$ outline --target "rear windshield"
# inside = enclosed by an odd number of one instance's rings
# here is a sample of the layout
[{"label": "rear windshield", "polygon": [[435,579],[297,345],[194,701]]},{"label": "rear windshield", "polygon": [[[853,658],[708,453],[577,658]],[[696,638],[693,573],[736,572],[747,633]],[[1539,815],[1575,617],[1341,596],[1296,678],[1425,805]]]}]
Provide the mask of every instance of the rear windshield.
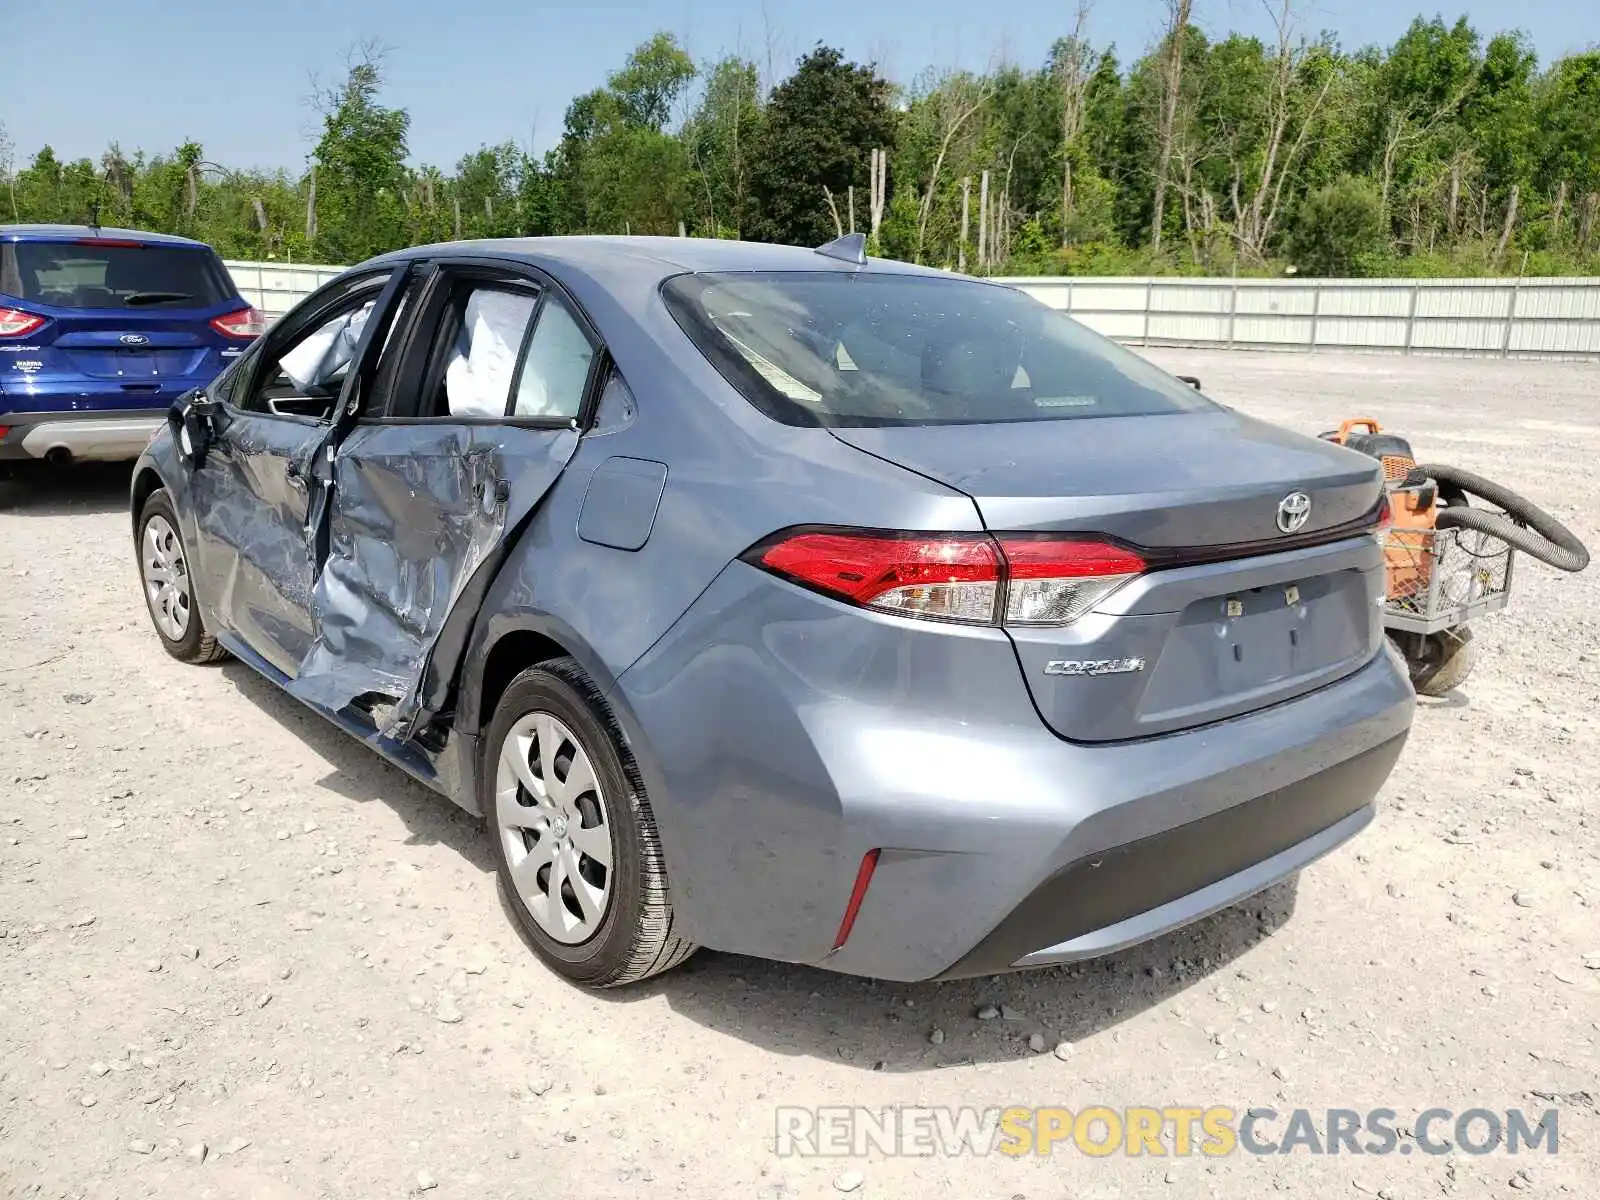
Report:
[{"label": "rear windshield", "polygon": [[668,281],[663,294],[677,322],[724,377],[749,400],[777,420],[796,425],[883,426],[1036,421],[1172,413],[1216,408],[1189,387],[1060,313],[1012,288],[951,277],[810,271],[800,272],[684,275]]},{"label": "rear windshield", "polygon": [[0,243],[0,293],[27,301],[64,308],[103,309],[154,307],[210,307],[230,297],[234,290],[213,253],[205,248],[157,245],[116,245],[87,242],[26,242]]}]

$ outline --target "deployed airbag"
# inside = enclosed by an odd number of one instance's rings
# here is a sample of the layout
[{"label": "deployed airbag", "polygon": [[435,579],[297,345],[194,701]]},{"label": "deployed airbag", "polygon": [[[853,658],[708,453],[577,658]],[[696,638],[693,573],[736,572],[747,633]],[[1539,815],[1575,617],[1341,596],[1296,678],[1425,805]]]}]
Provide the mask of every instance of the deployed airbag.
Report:
[{"label": "deployed airbag", "polygon": [[521,293],[479,289],[469,298],[457,342],[446,371],[446,386],[450,415],[500,417],[506,413],[518,356],[537,298]]}]

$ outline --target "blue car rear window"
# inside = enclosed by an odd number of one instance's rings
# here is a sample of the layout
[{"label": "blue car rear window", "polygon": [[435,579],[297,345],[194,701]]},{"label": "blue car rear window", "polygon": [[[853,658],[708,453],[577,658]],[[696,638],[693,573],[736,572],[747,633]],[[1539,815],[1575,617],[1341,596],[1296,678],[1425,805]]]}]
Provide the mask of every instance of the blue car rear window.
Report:
[{"label": "blue car rear window", "polygon": [[234,288],[212,252],[202,247],[116,243],[105,240],[85,239],[59,242],[27,241],[0,244],[0,294],[49,306],[94,310],[160,307],[198,308],[212,306],[232,296]]},{"label": "blue car rear window", "polygon": [[1211,410],[1217,406],[1145,360],[1015,289],[955,277],[820,270],[795,272],[703,273],[674,277],[663,288],[664,299],[681,328],[733,386],[765,413],[788,424],[851,426],[923,425],[1056,420]]}]

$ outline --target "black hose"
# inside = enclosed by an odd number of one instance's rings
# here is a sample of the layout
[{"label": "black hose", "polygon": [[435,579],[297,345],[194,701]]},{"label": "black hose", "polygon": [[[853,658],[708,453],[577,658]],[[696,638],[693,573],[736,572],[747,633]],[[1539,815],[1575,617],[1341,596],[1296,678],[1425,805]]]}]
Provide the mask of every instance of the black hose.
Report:
[{"label": "black hose", "polygon": [[1590,554],[1582,542],[1557,520],[1521,496],[1487,479],[1456,467],[1436,465],[1422,465],[1415,469],[1441,484],[1441,493],[1454,489],[1480,498],[1505,511],[1501,514],[1459,504],[1448,504],[1439,508],[1436,520],[1437,528],[1463,528],[1491,535],[1551,566],[1567,572],[1579,572],[1589,564]]}]

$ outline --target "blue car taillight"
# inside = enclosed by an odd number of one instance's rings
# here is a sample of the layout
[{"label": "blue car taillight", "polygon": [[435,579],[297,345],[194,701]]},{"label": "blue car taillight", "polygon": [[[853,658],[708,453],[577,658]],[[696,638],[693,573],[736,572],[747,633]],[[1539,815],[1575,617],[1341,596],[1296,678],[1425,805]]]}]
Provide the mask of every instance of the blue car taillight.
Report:
[{"label": "blue car taillight", "polygon": [[0,307],[0,338],[20,338],[36,331],[46,323],[46,319],[38,315],[7,307]]}]

